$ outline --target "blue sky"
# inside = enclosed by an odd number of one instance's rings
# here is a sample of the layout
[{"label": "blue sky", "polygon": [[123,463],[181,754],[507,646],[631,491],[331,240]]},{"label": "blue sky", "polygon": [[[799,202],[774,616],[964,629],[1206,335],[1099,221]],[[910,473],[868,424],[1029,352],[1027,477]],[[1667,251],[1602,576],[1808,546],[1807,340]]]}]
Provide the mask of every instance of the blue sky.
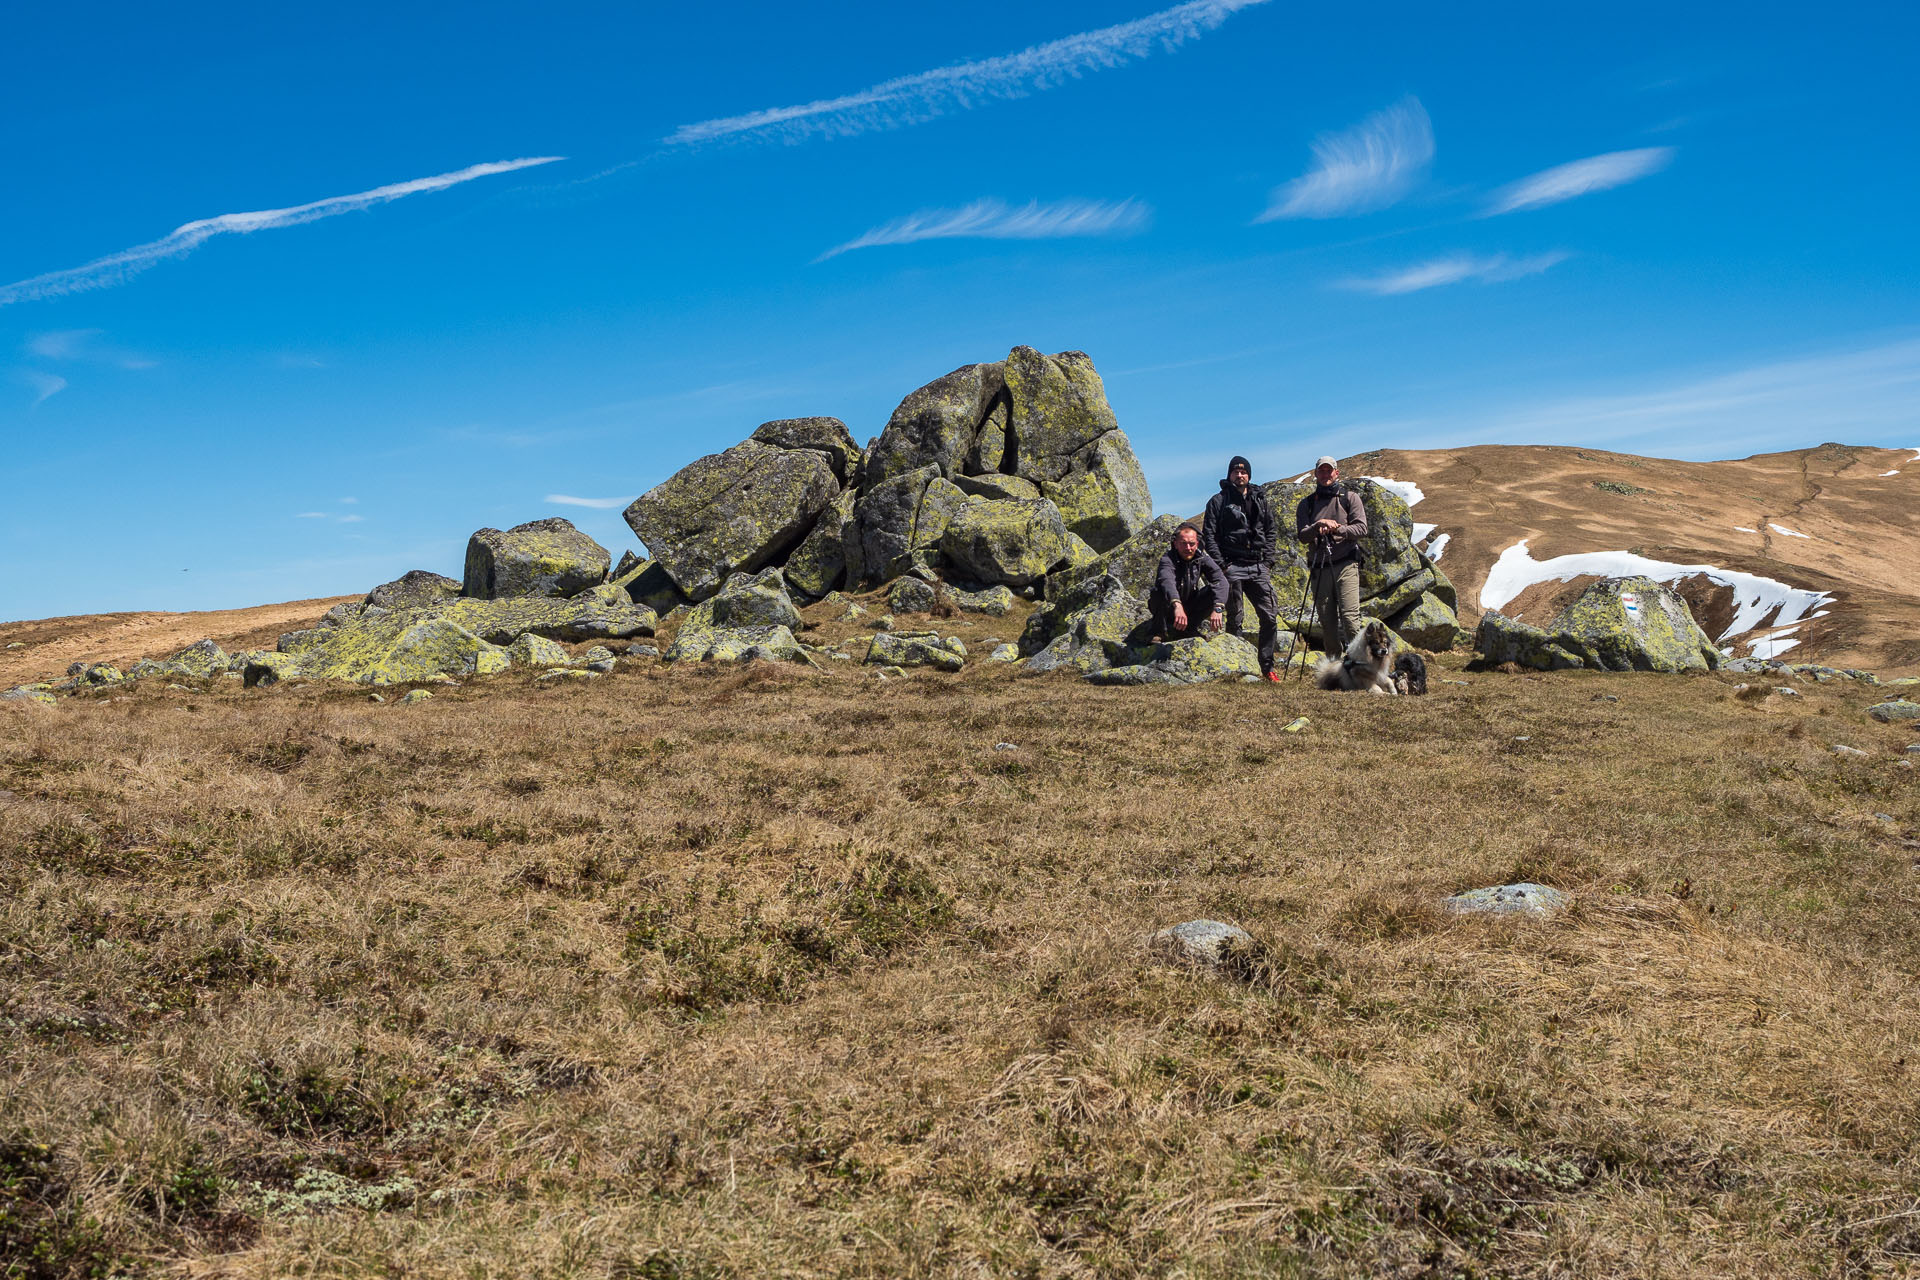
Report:
[{"label": "blue sky", "polygon": [[471,530],[564,513],[618,553],[635,544],[618,507],[683,464],[777,417],[832,413],[866,440],[914,386],[1020,343],[1092,354],[1164,510],[1196,510],[1232,452],[1252,456],[1258,479],[1299,472],[1316,453],[1497,442],[1582,444],[1678,458],[1731,457],[1834,440],[1920,449],[1920,334],[1913,211],[1920,200],[1911,57],[1920,29],[1912,6],[1864,5],[1834,16],[1800,6],[1304,6],[1277,0],[1148,3],[428,6],[43,6],[10,15],[0,236],[0,432],[6,447],[0,618],[142,608],[216,608],[361,590],[416,566],[456,575]]}]

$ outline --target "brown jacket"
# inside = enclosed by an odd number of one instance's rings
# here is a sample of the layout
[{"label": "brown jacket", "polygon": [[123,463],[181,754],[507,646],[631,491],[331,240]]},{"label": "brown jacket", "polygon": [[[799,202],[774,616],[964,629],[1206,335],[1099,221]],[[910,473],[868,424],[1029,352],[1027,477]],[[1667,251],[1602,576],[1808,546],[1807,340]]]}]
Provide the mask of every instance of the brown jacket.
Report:
[{"label": "brown jacket", "polygon": [[[1324,488],[1317,486],[1298,503],[1296,514],[1296,537],[1301,542],[1309,544],[1309,564],[1313,569],[1342,563],[1361,554],[1360,541],[1369,533],[1366,512],[1359,495],[1340,483]],[[1311,527],[1321,518],[1332,518],[1339,522],[1339,527],[1327,538],[1316,540]]]}]

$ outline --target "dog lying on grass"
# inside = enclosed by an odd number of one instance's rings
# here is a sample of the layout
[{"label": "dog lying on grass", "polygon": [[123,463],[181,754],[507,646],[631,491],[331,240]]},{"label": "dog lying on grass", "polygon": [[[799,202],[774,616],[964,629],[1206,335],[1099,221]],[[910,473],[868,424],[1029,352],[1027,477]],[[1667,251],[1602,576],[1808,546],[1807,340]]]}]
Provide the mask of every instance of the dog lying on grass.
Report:
[{"label": "dog lying on grass", "polygon": [[1366,691],[1377,694],[1395,695],[1399,693],[1392,674],[1393,641],[1385,624],[1375,618],[1352,641],[1341,658],[1325,658],[1315,665],[1314,679],[1322,690]]}]

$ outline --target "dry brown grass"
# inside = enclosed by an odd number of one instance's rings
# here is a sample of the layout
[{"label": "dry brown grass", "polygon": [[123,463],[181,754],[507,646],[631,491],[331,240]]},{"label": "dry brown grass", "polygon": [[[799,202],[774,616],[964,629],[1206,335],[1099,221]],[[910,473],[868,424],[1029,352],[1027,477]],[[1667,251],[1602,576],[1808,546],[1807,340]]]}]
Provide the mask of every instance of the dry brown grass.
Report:
[{"label": "dry brown grass", "polygon": [[[1908,735],[1864,720],[1865,689],[1819,685],[1785,707],[1736,700],[1722,678],[1474,675],[1421,701],[1245,687],[1113,691],[983,670],[880,684],[859,670],[630,668],[589,686],[549,689],[505,676],[404,707],[335,688],[135,690],[46,709],[0,706],[1,1271],[39,1277],[141,1270],[197,1276],[1740,1276],[1913,1274],[1920,1252],[1915,774],[1892,766]],[[1140,936],[1195,915],[1235,920],[1271,948],[1253,982],[1220,981],[1154,963]],[[1448,891],[1527,877],[1575,892],[1575,910],[1547,924],[1446,917],[1435,905]],[[1876,751],[1867,763],[1832,757],[1835,740]]]}]

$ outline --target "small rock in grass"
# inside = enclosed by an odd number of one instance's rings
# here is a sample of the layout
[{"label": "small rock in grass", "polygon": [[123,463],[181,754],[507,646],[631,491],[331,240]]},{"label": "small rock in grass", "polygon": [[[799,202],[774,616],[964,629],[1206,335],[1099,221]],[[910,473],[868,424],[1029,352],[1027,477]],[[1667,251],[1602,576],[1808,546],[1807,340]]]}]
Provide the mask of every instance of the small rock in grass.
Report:
[{"label": "small rock in grass", "polygon": [[1556,913],[1567,905],[1567,895],[1551,887],[1530,882],[1511,884],[1464,891],[1448,897],[1444,905],[1451,911],[1462,913],[1507,914],[1526,914],[1543,917]]},{"label": "small rock in grass", "polygon": [[889,613],[872,619],[866,624],[872,629],[879,631],[890,631],[894,629],[894,619]]},{"label": "small rock in grass", "polygon": [[376,693],[370,693],[367,698],[368,701],[375,703],[384,703],[386,700],[383,695]]},{"label": "small rock in grass", "polygon": [[634,643],[627,646],[627,652],[629,656],[640,657],[658,657],[660,650],[655,646],[650,644]]},{"label": "small rock in grass", "polygon": [[999,643],[994,646],[987,655],[986,661],[990,663],[1011,663],[1019,660],[1019,651],[1016,645],[1009,643]]},{"label": "small rock in grass", "polygon": [[433,695],[430,691],[423,689],[414,689],[405,694],[399,701],[403,704],[417,704],[431,699]]},{"label": "small rock in grass", "polygon": [[1303,715],[1295,718],[1282,728],[1282,732],[1293,734],[1297,734],[1309,726],[1311,722],[1309,718]]},{"label": "small rock in grass", "polygon": [[1920,720],[1920,703],[1911,702],[1904,699],[1896,699],[1868,707],[1867,713],[1870,717],[1882,723],[1910,722]]},{"label": "small rock in grass", "polygon": [[1869,757],[1869,752],[1843,744],[1835,744],[1832,752],[1837,756],[1850,759],[1864,759]]},{"label": "small rock in grass", "polygon": [[1017,744],[1003,741],[995,744],[993,749],[996,751],[1009,751],[1018,749]]},{"label": "small rock in grass", "polygon": [[1250,976],[1264,949],[1243,929],[1229,923],[1199,918],[1158,931],[1150,937],[1149,945],[1156,954],[1169,961],[1240,977]]}]

